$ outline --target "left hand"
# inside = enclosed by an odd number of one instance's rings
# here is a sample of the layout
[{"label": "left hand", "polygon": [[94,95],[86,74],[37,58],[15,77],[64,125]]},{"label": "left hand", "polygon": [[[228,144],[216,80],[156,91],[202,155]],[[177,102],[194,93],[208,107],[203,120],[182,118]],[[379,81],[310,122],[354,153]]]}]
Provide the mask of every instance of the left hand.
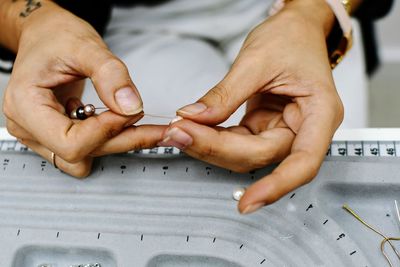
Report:
[{"label": "left hand", "polygon": [[[231,69],[224,79],[196,103],[184,107],[176,113],[185,119],[174,123],[164,132],[164,141],[159,144],[165,146],[172,145],[184,150],[189,155],[216,165],[240,172],[245,172],[276,162],[282,161],[273,172],[250,186],[240,201],[238,207],[241,213],[250,213],[265,205],[272,203],[296,188],[312,180],[320,168],[333,135],[343,119],[343,106],[335,88],[327,53],[326,36],[334,20],[334,16],[324,0],[300,0],[289,3],[283,11],[269,19],[254,29],[249,35]],[[239,126],[224,128],[214,126],[224,121],[242,104],[247,101],[247,112]]]}]

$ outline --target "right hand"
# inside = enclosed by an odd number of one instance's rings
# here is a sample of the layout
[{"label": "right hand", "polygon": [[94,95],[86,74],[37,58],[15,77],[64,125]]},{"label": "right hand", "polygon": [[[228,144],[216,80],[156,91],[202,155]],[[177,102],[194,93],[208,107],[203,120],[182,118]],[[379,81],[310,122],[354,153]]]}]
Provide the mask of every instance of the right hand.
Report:
[{"label": "right hand", "polygon": [[[26,145],[49,161],[54,151],[58,167],[65,172],[78,177],[87,176],[91,170],[92,154],[116,153],[132,149],[152,147],[160,140],[164,126],[130,126],[142,118],[142,101],[125,65],[111,53],[98,34],[89,24],[49,1],[45,1],[43,6],[25,18],[18,44],[18,51],[12,74],[5,93],[3,107],[8,131]],[[86,77],[90,78],[100,98],[110,110],[82,121],[72,121],[66,111],[67,100],[72,97],[80,98],[83,87],[83,81]]]}]

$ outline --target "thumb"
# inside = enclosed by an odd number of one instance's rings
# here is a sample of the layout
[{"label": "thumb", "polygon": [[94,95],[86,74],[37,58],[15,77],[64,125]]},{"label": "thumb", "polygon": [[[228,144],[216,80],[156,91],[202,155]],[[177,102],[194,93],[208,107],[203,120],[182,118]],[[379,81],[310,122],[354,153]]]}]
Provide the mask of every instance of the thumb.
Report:
[{"label": "thumb", "polygon": [[143,104],[139,93],[136,87],[133,83],[131,79],[127,68],[123,62],[112,54],[108,50],[100,51],[95,51],[97,52],[96,56],[92,56],[83,70],[84,74],[90,78],[100,98],[106,106],[116,113],[123,115],[134,115],[140,113],[143,109]]},{"label": "thumb", "polygon": [[248,72],[249,68],[245,67],[245,64],[234,64],[229,72],[221,82],[220,82],[195,103],[185,106],[177,111],[177,115],[194,121],[203,124],[212,125],[216,125],[225,121],[248,99],[256,92],[259,87],[254,76]]}]

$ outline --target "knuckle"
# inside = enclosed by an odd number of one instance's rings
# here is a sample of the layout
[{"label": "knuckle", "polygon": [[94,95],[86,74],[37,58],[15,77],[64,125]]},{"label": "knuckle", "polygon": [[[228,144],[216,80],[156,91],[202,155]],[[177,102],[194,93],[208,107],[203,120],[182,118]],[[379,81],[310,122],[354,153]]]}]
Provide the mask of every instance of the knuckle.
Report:
[{"label": "knuckle", "polygon": [[82,149],[76,146],[71,145],[67,145],[60,151],[61,152],[57,155],[67,162],[72,163],[76,163],[80,161],[81,161],[84,156],[82,154]]},{"label": "knuckle", "polygon": [[12,118],[11,110],[10,109],[8,103],[7,104],[5,100],[3,103],[3,105],[2,110],[5,117],[10,118]]},{"label": "knuckle", "polygon": [[4,95],[2,110],[5,117],[10,118],[12,118],[13,117],[12,112],[12,106],[10,96],[8,92],[8,90],[7,89]]},{"label": "knuckle", "polygon": [[102,140],[105,141],[109,140],[118,135],[120,131],[120,129],[117,129],[115,126],[106,124],[102,124],[102,126],[100,126],[100,130],[102,135]]},{"label": "knuckle", "polygon": [[79,178],[84,178],[88,176],[91,172],[92,168],[92,162],[88,160],[84,160],[84,161],[78,163],[74,165],[71,169],[69,173],[73,176]]},{"label": "knuckle", "polygon": [[144,149],[149,147],[148,143],[143,139],[137,139],[129,148],[129,150],[137,150]]},{"label": "knuckle", "polygon": [[335,95],[333,96],[327,95],[325,103],[326,111],[332,119],[332,122],[338,127],[342,122],[344,118],[344,106],[339,96]]},{"label": "knuckle", "polygon": [[337,120],[340,125],[342,123],[344,119],[345,109],[343,103],[339,97],[336,102],[336,107],[337,113],[336,111],[337,116]]},{"label": "knuckle", "polygon": [[251,167],[249,168],[253,170],[255,169],[259,169],[264,167],[271,163],[276,162],[279,157],[279,151],[278,151],[271,146],[269,145],[267,146],[262,146],[254,147],[253,155],[249,158],[248,157],[248,161],[247,165]]},{"label": "knuckle", "polygon": [[255,153],[255,158],[254,156],[251,162],[251,165],[253,169],[257,169],[262,168],[271,163],[272,163],[274,157],[264,150]]},{"label": "knuckle", "polygon": [[229,95],[229,89],[224,84],[220,83],[221,84],[216,85],[213,89],[209,91],[209,95],[217,102],[221,105],[223,106],[227,106],[228,105]]},{"label": "knuckle", "polygon": [[13,136],[18,138],[19,136],[18,132],[19,134],[18,128],[15,124],[10,122],[10,121],[7,120],[6,125],[7,131]]},{"label": "knuckle", "polygon": [[203,161],[208,161],[213,158],[218,158],[218,156],[219,154],[217,149],[214,144],[208,143],[201,147],[200,148],[200,153],[198,154],[198,158]]},{"label": "knuckle", "polygon": [[98,73],[101,75],[111,72],[115,72],[115,70],[126,70],[126,66],[125,65],[121,60],[111,55],[110,54],[99,66]]},{"label": "knuckle", "polygon": [[105,121],[100,119],[100,117],[94,116],[96,117],[92,117],[89,119],[93,120],[93,125],[96,125],[96,127],[100,133],[101,134],[101,138],[100,143],[103,143],[108,140],[111,139],[119,134],[121,130],[122,130],[121,125],[117,125],[112,121]]}]

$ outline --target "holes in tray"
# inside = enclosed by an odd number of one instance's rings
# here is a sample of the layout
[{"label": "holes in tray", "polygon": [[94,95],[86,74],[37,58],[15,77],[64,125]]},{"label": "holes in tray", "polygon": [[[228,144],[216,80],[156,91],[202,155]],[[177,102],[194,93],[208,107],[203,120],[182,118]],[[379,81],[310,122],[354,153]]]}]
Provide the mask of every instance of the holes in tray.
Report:
[{"label": "holes in tray", "polygon": [[207,267],[211,266],[216,267],[242,267],[242,266],[232,262],[225,259],[218,258],[204,255],[205,256],[193,255],[171,255],[166,254],[162,255],[158,255],[154,257],[147,263],[146,267],[181,267],[185,266],[200,267]]},{"label": "holes in tray", "polygon": [[36,246],[27,246],[19,249],[15,255],[12,267],[21,267],[44,266],[72,266],[80,264],[97,263],[101,264],[101,266],[113,267],[117,267],[116,262],[111,253],[105,250],[99,249],[75,248],[54,247]]}]

